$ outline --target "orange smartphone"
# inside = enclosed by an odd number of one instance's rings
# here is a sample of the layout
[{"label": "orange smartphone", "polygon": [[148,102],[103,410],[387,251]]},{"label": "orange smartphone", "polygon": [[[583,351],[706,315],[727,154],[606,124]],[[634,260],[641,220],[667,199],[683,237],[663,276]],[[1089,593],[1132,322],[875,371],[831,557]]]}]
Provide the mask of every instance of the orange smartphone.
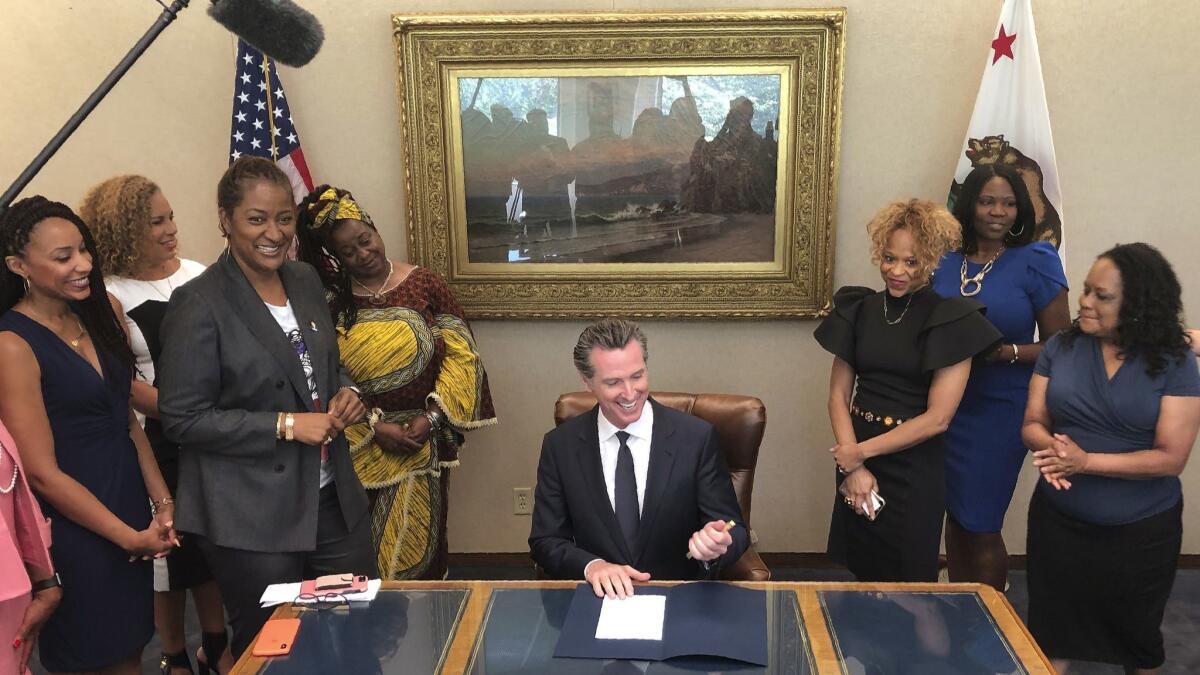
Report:
[{"label": "orange smartphone", "polygon": [[253,648],[252,655],[259,657],[268,657],[285,655],[289,654],[300,626],[300,618],[290,618],[288,619],[271,619],[265,623]]}]

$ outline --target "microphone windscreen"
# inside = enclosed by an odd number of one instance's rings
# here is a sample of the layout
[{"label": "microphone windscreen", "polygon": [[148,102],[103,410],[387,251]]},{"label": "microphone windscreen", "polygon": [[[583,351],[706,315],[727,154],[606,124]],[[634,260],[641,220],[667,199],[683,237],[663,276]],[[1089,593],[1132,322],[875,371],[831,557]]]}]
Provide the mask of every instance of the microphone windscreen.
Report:
[{"label": "microphone windscreen", "polygon": [[207,11],[211,17],[230,31],[271,58],[288,66],[299,67],[308,64],[320,49],[324,38],[322,26],[313,15],[289,0],[214,0]]}]

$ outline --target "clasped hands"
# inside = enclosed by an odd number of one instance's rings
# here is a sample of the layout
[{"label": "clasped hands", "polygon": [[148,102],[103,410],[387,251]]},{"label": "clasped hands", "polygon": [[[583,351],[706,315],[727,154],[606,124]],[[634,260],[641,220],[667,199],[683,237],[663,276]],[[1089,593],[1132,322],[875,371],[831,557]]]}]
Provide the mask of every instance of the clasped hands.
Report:
[{"label": "clasped hands", "polygon": [[330,400],[326,412],[294,413],[294,439],[309,445],[325,445],[332,442],[345,427],[360,420],[366,412],[366,407],[353,390],[343,386]]},{"label": "clasped hands", "polygon": [[421,413],[411,419],[406,425],[380,421],[375,425],[375,441],[383,451],[395,454],[412,454],[420,451],[428,439],[432,427],[427,417]]},{"label": "clasped hands", "polygon": [[857,442],[853,443],[839,443],[832,447],[829,451],[833,456],[840,472],[844,474],[849,474],[862,467],[866,457],[865,453]]},{"label": "clasped hands", "polygon": [[122,546],[129,555],[129,561],[146,560],[165,557],[172,549],[181,545],[181,540],[173,525],[173,505],[169,504],[159,506],[148,527],[141,531],[131,530]]},{"label": "clasped hands", "polygon": [[1034,459],[1033,463],[1039,470],[1047,482],[1057,490],[1070,489],[1072,484],[1067,478],[1086,469],[1088,462],[1088,453],[1078,446],[1068,435],[1055,433],[1051,444],[1047,447],[1033,453]]},{"label": "clasped hands", "polygon": [[[600,560],[588,565],[585,571],[585,579],[592,587],[597,597],[617,598],[623,599],[634,594],[633,581],[645,582],[650,580],[651,574],[640,571],[629,565],[622,565]],[[718,520],[709,522],[691,536],[688,543],[688,551],[694,560],[701,561],[713,560],[724,554],[733,543],[732,535],[726,531],[727,521]]]}]

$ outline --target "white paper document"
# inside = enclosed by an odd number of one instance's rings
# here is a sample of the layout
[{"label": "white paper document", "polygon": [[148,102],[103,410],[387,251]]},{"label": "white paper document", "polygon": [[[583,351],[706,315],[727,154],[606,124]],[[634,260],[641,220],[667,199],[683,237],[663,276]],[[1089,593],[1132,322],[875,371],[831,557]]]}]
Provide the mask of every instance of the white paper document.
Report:
[{"label": "white paper document", "polygon": [[662,640],[666,599],[665,595],[635,595],[622,599],[604,598],[595,634],[595,639],[630,640]]},{"label": "white paper document", "polygon": [[[301,604],[315,604],[322,600],[318,598],[306,599],[297,599],[300,594],[301,582],[270,584],[264,591],[260,599],[260,607],[268,607],[288,603]],[[368,602],[374,599],[381,587],[381,579],[369,579],[366,591],[341,594],[350,602]]]}]

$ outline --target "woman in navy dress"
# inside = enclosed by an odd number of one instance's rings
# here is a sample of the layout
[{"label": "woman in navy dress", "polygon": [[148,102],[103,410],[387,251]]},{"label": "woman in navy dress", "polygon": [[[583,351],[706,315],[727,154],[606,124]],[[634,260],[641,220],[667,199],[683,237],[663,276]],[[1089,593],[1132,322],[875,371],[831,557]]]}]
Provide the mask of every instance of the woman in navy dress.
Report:
[{"label": "woman in navy dress", "polygon": [[0,275],[0,417],[21,449],[27,477],[51,523],[54,555],[63,588],[62,602],[40,633],[40,662],[51,672],[92,671],[138,673],[141,651],[153,633],[150,558],[167,553],[176,541],[171,525],[172,502],[146,439],[131,410],[129,401],[133,356],[105,294],[101,271],[92,261],[96,247],[83,221],[66,206],[38,196],[15,202],[0,220],[0,244],[6,265]]},{"label": "woman in navy dress", "polygon": [[1061,675],[1073,659],[1120,664],[1130,673],[1156,673],[1166,660],[1160,625],[1174,579],[1182,541],[1182,495],[1180,478],[1200,428],[1200,375],[1181,322],[1181,287],[1169,263],[1150,245],[1137,243],[1117,246],[1101,255],[1088,273],[1079,302],[1079,315],[1072,328],[1047,341],[1032,377],[1023,434],[1044,480],[1039,480],[1029,508],[1027,554],[1029,629]]},{"label": "woman in navy dress", "polygon": [[[1035,225],[1034,208],[1022,179],[1006,166],[989,165],[975,168],[967,177],[953,211],[962,228],[963,246],[945,256],[933,277],[933,288],[942,297],[970,297],[986,306],[986,318],[1004,335],[1002,343],[974,366],[955,418],[944,436],[947,507],[946,546],[950,581],[986,583],[1001,591],[1005,589],[1008,555],[1001,531],[1026,451],[1020,435],[1030,376],[1044,341],[1070,325],[1066,280],[1058,253],[1049,242],[1034,241]],[[1035,326],[1041,341],[1033,341]]]},{"label": "woman in navy dress", "polygon": [[[843,287],[834,296],[834,311],[814,332],[819,344],[834,355],[830,381],[829,415],[837,445],[831,449],[839,470],[837,478],[841,498],[834,504],[828,551],[861,581],[936,581],[938,552],[945,509],[942,434],[953,416],[969,376],[972,358],[996,345],[1001,336],[983,316],[981,305],[967,298],[942,298],[929,288],[929,275],[944,253],[960,244],[959,225],[945,208],[923,200],[890,203],[868,224],[872,254],[887,288],[878,292],[862,287]],[[883,498],[886,507],[877,510],[871,502],[872,491]]]}]

